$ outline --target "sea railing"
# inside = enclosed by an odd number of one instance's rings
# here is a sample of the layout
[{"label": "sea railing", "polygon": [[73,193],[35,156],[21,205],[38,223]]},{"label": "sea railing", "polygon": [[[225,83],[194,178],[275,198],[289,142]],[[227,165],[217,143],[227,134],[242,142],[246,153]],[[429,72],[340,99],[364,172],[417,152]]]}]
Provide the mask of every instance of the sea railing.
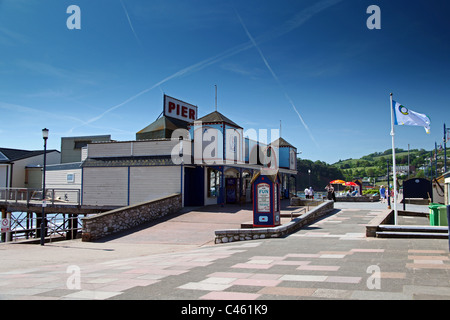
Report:
[{"label": "sea railing", "polygon": [[[22,188],[0,188],[0,202],[15,203],[24,203],[28,206],[31,204],[42,204],[42,189]],[[45,188],[45,198],[46,204],[60,204],[81,205],[81,189],[57,188]]]},{"label": "sea railing", "polygon": [[[41,217],[35,213],[21,212],[15,212],[9,213],[6,219],[1,219],[2,225],[1,238],[1,242],[15,242],[25,240],[39,239],[41,230],[40,227],[41,221]],[[80,217],[76,214],[69,214],[58,213],[46,215],[44,233],[45,231],[45,238],[51,242],[54,239],[74,239],[81,236],[82,225]]]}]

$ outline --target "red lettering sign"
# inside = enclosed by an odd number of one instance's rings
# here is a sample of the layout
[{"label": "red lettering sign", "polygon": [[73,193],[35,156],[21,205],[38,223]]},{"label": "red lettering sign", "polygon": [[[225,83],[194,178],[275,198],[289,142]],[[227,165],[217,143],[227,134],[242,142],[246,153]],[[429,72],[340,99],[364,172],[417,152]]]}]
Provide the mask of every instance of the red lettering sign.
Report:
[{"label": "red lettering sign", "polygon": [[170,117],[188,122],[193,121],[197,119],[197,107],[177,99],[164,95],[164,116]]}]

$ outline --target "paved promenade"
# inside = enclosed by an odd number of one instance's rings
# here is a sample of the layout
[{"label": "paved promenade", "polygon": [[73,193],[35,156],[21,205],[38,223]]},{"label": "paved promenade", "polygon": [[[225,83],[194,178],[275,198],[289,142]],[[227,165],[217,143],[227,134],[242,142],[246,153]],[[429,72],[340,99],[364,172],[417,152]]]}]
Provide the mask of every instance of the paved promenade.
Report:
[{"label": "paved promenade", "polygon": [[[57,242],[44,245],[0,244],[1,263],[0,268],[0,299],[7,299],[166,299],[200,300],[231,299],[235,300],[344,299],[396,300],[401,299],[450,299],[450,268],[448,240],[424,239],[382,239],[365,237],[365,224],[384,211],[386,204],[335,203],[335,210],[324,218],[284,238],[260,240],[213,245],[214,229],[235,228],[242,222],[251,221],[251,210],[241,210],[237,207],[194,210],[161,223],[101,242],[87,243],[76,240]],[[427,207],[416,206],[412,209],[427,211]]]}]

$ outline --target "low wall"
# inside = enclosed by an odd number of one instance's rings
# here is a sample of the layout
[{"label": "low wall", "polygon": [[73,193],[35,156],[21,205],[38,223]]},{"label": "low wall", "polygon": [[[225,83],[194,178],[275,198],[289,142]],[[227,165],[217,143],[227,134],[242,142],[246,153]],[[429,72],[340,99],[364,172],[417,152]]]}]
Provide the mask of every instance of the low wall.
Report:
[{"label": "low wall", "polygon": [[380,200],[380,196],[378,195],[374,196],[346,196],[336,197],[336,202],[373,202],[378,201]]},{"label": "low wall", "polygon": [[175,194],[170,196],[153,200],[148,202],[125,207],[94,215],[81,219],[83,224],[82,231],[82,241],[93,241],[115,233],[135,227],[146,222],[154,220],[170,214],[178,212],[182,207],[182,199],[180,194]]},{"label": "low wall", "polygon": [[366,237],[376,237],[376,233],[378,229],[378,226],[382,224],[393,224],[394,220],[394,211],[390,209],[385,209],[387,210],[384,210],[383,214],[377,216],[370,221],[366,226]]},{"label": "low wall", "polygon": [[215,231],[215,244],[238,241],[252,240],[270,238],[279,238],[294,232],[301,228],[303,226],[311,223],[330,212],[334,209],[334,201],[326,201],[322,202],[317,206],[312,208],[311,210],[299,217],[294,219],[288,223],[275,227],[263,228],[219,230]]},{"label": "low wall", "polygon": [[298,197],[293,197],[291,198],[290,199],[290,205],[293,206],[317,206],[325,201],[322,199],[305,199]]}]

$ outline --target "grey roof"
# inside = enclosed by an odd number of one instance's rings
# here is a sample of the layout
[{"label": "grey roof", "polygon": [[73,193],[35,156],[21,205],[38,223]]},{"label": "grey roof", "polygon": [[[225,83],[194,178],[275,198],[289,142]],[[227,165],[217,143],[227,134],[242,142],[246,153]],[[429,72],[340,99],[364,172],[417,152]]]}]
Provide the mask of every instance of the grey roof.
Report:
[{"label": "grey roof", "polygon": [[281,138],[279,138],[272,143],[275,144],[278,142],[278,147],[289,147],[293,148],[297,149],[296,148],[284,139],[280,137]]},{"label": "grey roof", "polygon": [[[229,124],[238,128],[243,128],[237,124],[219,112],[215,111],[208,114],[203,117],[196,120],[196,121],[200,121],[206,123],[224,123]],[[194,124],[194,121],[189,124]]]},{"label": "grey roof", "polygon": [[175,165],[172,161],[171,156],[138,156],[134,157],[112,157],[92,158],[88,158],[83,162],[82,167],[113,167],[152,166],[166,166]]},{"label": "grey roof", "polygon": [[[4,155],[0,157],[0,163],[8,163],[19,160],[36,156],[44,154],[44,150],[35,150],[33,151],[17,149],[5,148],[0,148],[0,155]],[[52,152],[58,152],[60,151],[54,150],[47,150],[47,153]]]},{"label": "grey roof", "polygon": [[82,162],[74,162],[72,163],[65,163],[61,164],[47,165],[46,168],[47,171],[67,170],[69,170],[81,169],[81,166]]},{"label": "grey roof", "polygon": [[187,128],[187,122],[180,120],[163,116],[158,119],[149,125],[138,132],[136,133],[140,134],[148,132],[166,129],[175,130],[179,128]]}]

